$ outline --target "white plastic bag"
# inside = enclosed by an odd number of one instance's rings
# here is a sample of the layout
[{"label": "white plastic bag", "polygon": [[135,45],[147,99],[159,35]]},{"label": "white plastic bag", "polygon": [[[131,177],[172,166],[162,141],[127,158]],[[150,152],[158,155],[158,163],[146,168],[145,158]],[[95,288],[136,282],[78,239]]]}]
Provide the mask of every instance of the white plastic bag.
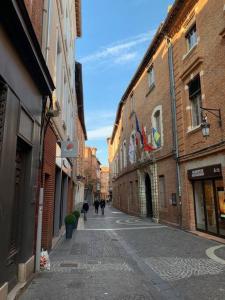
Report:
[{"label": "white plastic bag", "polygon": [[42,270],[46,270],[50,271],[50,261],[47,249],[45,252],[42,248],[40,259],[40,269]]}]

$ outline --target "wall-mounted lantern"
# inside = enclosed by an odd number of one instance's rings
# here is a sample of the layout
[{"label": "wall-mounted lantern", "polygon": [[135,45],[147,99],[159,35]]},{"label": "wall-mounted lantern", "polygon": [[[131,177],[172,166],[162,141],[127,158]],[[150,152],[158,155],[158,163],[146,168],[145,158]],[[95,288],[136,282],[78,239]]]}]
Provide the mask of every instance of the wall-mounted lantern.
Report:
[{"label": "wall-mounted lantern", "polygon": [[[207,120],[207,114],[204,115],[204,117],[202,113],[202,121],[201,126],[203,138],[204,136],[207,140],[208,135],[209,137],[210,129],[210,125]],[[208,112],[215,116],[218,119],[219,125],[220,128],[222,126],[221,111],[222,110],[218,109],[206,108],[200,107],[200,109]]]}]

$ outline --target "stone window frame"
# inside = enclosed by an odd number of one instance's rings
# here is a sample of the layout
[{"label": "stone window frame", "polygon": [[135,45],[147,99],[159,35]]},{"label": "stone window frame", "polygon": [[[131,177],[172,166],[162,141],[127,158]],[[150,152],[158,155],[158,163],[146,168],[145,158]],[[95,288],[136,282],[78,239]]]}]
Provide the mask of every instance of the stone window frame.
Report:
[{"label": "stone window frame", "polygon": [[156,112],[160,111],[160,129],[161,143],[159,147],[158,148],[154,140],[153,131],[151,134],[152,138],[152,142],[153,146],[157,148],[155,151],[159,150],[160,149],[164,146],[164,142],[163,127],[163,120],[162,105],[157,105],[159,106],[156,106],[152,112],[151,118],[152,130],[154,127],[156,122],[155,120],[155,116]]},{"label": "stone window frame", "polygon": [[189,83],[193,80],[199,75],[201,91],[200,89],[201,101],[200,106],[204,106],[204,97],[205,99],[204,91],[204,87],[202,79],[204,72],[197,69],[195,72],[191,73],[191,75],[186,79],[185,88],[185,94],[187,101],[186,112],[187,110],[187,133],[192,133],[197,131],[201,129],[201,121],[198,125],[194,126],[193,127],[192,118],[192,109],[190,100],[189,95]]},{"label": "stone window frame", "polygon": [[151,64],[147,71],[148,80],[148,84],[149,90],[152,90],[155,86],[155,71],[154,66],[155,65]]}]

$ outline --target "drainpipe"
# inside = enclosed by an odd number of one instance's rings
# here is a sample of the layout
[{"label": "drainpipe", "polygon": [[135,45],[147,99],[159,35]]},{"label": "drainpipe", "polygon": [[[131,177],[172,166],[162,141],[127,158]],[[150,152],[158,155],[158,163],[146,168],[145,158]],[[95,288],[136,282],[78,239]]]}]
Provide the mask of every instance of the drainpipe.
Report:
[{"label": "drainpipe", "polygon": [[[44,27],[47,26],[46,35],[46,37],[44,43],[45,48],[44,51],[44,55],[46,63],[47,65],[48,63],[48,58],[50,46],[49,44],[50,42],[50,32],[51,16],[51,12],[50,14],[52,4],[52,0],[47,0],[46,0],[45,5],[45,9],[44,7],[45,12],[47,12],[47,22],[44,22],[46,19],[44,20],[43,21]],[[48,5],[46,5],[46,2],[48,1]],[[45,28],[44,29],[45,31]]]},{"label": "drainpipe", "polygon": [[181,191],[181,183],[180,172],[179,159],[178,138],[177,128],[176,115],[176,105],[175,84],[174,74],[173,55],[173,46],[170,39],[167,36],[168,46],[168,59],[169,69],[170,89],[171,100],[172,120],[173,144],[173,151],[175,155],[176,167],[176,193],[178,201],[179,209],[179,224],[181,228],[182,226],[182,212]]},{"label": "drainpipe", "polygon": [[[49,117],[46,123],[45,121],[46,115],[45,113],[47,104],[48,101],[46,96],[45,98],[44,96],[43,102],[42,119],[40,139],[41,140],[40,145],[40,169],[41,174],[39,195],[38,204],[38,217],[37,226],[36,247],[35,268],[36,272],[40,272],[40,259],[41,249],[42,229],[43,208],[44,196],[44,181],[43,177],[44,155],[44,140],[47,129],[50,119]],[[48,0],[46,0],[44,4],[44,13],[47,13],[47,23],[45,17],[43,17],[43,33],[45,29],[46,29],[46,38],[43,34],[43,37],[42,42],[44,46],[43,50],[43,54],[47,65],[48,64],[49,44],[49,43],[51,16],[50,11],[52,3],[52,0]],[[52,107],[52,97],[49,97],[50,101],[50,107]],[[48,8],[47,5],[47,1],[48,1]],[[47,30],[45,27],[47,26]]]}]

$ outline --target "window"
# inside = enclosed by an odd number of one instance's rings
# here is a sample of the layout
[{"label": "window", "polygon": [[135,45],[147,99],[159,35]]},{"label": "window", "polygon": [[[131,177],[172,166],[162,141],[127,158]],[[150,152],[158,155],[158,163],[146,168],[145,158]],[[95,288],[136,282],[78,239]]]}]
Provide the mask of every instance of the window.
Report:
[{"label": "window", "polygon": [[127,165],[127,161],[126,146],[126,141],[124,141],[123,144],[123,157],[124,169]]},{"label": "window", "polygon": [[135,136],[135,132],[133,132],[130,137],[129,147],[128,154],[129,158],[129,162],[132,164],[135,163],[136,159],[136,149]]},{"label": "window", "polygon": [[188,52],[189,51],[197,44],[197,38],[196,23],[195,25],[191,27],[191,28],[186,35],[187,44],[188,48]]},{"label": "window", "polygon": [[153,66],[151,66],[148,71],[148,80],[149,88],[153,87],[155,84],[155,79],[154,70]]},{"label": "window", "polygon": [[130,98],[130,113],[132,114],[135,110],[135,101],[133,93]]},{"label": "window", "polygon": [[56,68],[56,91],[57,99],[61,105],[62,97],[62,82],[63,78],[62,65],[62,49],[60,39],[60,38],[58,35],[57,45]]},{"label": "window", "polygon": [[153,112],[152,117],[152,137],[153,143],[155,147],[159,148],[162,146],[163,142],[163,133],[162,126],[163,128],[162,119],[162,108],[163,107],[159,106],[158,107],[157,106]]},{"label": "window", "polygon": [[191,103],[191,111],[192,127],[195,127],[201,124],[201,89],[200,76],[198,75],[188,84],[189,90],[189,99]]},{"label": "window", "polygon": [[120,150],[120,170],[124,169],[123,168],[123,150],[121,145]]},{"label": "window", "polygon": [[161,176],[159,176],[159,194],[160,206],[161,208],[165,208],[167,207],[166,198],[165,180],[165,176],[163,175]]}]

